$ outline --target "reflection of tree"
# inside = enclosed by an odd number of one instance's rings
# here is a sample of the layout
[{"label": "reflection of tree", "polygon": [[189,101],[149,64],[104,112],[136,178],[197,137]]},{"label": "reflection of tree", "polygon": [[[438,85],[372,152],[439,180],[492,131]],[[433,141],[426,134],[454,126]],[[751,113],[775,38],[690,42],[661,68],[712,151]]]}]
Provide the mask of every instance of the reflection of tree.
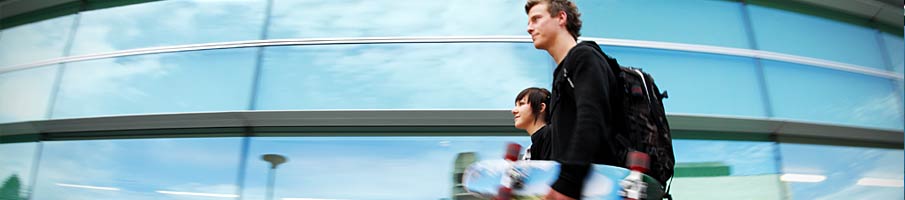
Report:
[{"label": "reflection of tree", "polygon": [[21,184],[18,176],[14,174],[7,179],[0,188],[0,200],[24,200],[25,198],[20,196],[20,192]]}]

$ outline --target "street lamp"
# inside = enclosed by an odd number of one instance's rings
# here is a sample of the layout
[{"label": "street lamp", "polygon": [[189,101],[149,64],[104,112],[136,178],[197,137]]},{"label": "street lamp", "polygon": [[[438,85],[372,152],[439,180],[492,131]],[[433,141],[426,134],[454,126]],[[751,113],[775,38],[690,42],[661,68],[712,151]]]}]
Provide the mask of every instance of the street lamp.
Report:
[{"label": "street lamp", "polygon": [[283,163],[287,162],[287,158],[281,155],[275,154],[264,154],[266,155],[262,155],[261,159],[270,163],[271,165],[269,172],[267,191],[267,200],[272,200],[273,193],[273,189],[275,182],[275,170],[277,166]]}]

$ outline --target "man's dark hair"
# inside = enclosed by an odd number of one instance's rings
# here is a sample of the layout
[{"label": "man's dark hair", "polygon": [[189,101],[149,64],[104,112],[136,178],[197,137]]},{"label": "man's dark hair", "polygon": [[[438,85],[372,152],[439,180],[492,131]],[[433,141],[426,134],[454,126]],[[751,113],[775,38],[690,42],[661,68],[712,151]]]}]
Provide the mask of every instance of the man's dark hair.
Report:
[{"label": "man's dark hair", "polygon": [[581,14],[578,10],[577,6],[569,0],[528,0],[525,6],[526,13],[528,13],[532,7],[545,2],[548,6],[548,11],[551,16],[557,15],[560,11],[564,11],[567,16],[566,28],[575,40],[581,35],[580,30],[582,25],[582,21],[580,19]]},{"label": "man's dark hair", "polygon": [[547,89],[534,87],[530,87],[523,90],[518,94],[515,100],[516,103],[527,96],[527,102],[530,104],[532,113],[535,115],[535,123],[538,117],[544,117],[544,123],[549,122],[546,116],[538,115],[541,114],[541,103],[547,104],[547,107],[549,107],[549,102],[551,93]]}]

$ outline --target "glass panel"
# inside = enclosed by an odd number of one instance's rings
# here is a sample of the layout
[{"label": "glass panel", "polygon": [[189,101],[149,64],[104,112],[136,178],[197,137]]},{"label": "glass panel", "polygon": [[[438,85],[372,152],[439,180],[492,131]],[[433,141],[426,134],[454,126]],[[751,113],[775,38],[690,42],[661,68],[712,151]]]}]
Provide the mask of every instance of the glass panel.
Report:
[{"label": "glass panel", "polygon": [[[743,48],[749,48],[749,44],[742,19],[741,8],[739,2],[723,1],[658,1],[646,0],[642,1],[606,0],[579,0],[577,3],[583,23],[581,32],[583,36],[643,40],[698,44]],[[663,16],[668,16],[669,20],[665,20]]]},{"label": "glass panel", "polygon": [[[472,153],[477,156],[477,160],[490,159],[502,159],[507,142],[516,142],[526,145],[531,141],[526,135],[521,137],[314,137],[292,138],[253,138],[250,146],[243,194],[246,199],[265,199],[268,190],[269,174],[274,172],[273,199],[426,199],[451,199],[452,195],[455,169],[470,165],[465,161],[457,167],[456,160],[459,153]],[[288,160],[270,172],[271,164],[261,158],[265,154],[279,154]]]},{"label": "glass panel", "polygon": [[79,27],[73,44],[72,55],[76,55],[148,47],[173,45],[260,39],[265,13],[266,0],[236,0],[222,1],[200,0],[177,0],[175,1],[158,1],[84,12],[81,13]]},{"label": "glass panel", "polygon": [[893,71],[902,74],[905,69],[905,41],[902,37],[893,35],[886,33],[881,33],[882,41],[892,66]]},{"label": "glass panel", "polygon": [[3,97],[0,100],[0,123],[16,122],[23,121],[46,119],[47,111],[50,99],[51,92],[57,73],[58,65],[42,67],[5,73],[0,74],[0,93]]},{"label": "glass panel", "polygon": [[527,18],[525,13],[523,0],[498,0],[494,1],[474,0],[439,1],[358,0],[337,1],[319,0],[275,0],[273,10],[269,38],[349,37],[398,36],[480,35],[527,35],[526,30]]},{"label": "glass panel", "polygon": [[905,192],[903,192],[903,171],[905,160],[902,149],[885,149],[833,146],[794,144],[780,144],[784,177],[785,184],[789,186],[793,199],[905,199]]},{"label": "glass panel", "polygon": [[69,37],[74,17],[72,16],[64,16],[34,23],[17,26],[0,31],[0,69],[14,65],[23,64],[60,57],[64,55],[64,48]]},{"label": "glass panel", "polygon": [[876,30],[861,27],[818,17],[781,10],[772,9],[748,4],[748,7],[756,40],[759,48],[763,50],[816,58],[859,65],[882,70],[886,70],[876,37]]},{"label": "glass panel", "polygon": [[275,47],[266,48],[263,60],[262,77],[256,109],[511,109],[516,95],[523,89],[529,87],[549,87],[552,81],[552,61],[547,53],[535,49],[529,43],[509,44],[482,43],[478,44],[400,44]]},{"label": "glass panel", "polygon": [[51,118],[63,118],[127,114],[212,111],[243,110],[248,108],[254,73],[256,49],[249,48],[172,53],[123,57],[71,63],[66,66],[53,114]]},{"label": "glass panel", "polygon": [[669,97],[663,101],[668,113],[685,113],[731,115],[755,117],[766,117],[760,84],[757,78],[754,60],[749,58],[673,51],[620,47],[603,46],[604,51],[618,60],[621,65],[639,67],[653,76],[661,91],[668,91]]},{"label": "glass panel", "polygon": [[676,173],[671,184],[671,194],[677,199],[782,199],[782,187],[778,178],[776,147],[775,143],[769,142],[696,140],[673,140],[674,150],[676,157]]},{"label": "glass panel", "polygon": [[203,139],[145,139],[45,142],[37,181],[38,185],[32,199],[38,200],[115,199],[220,199],[237,197],[238,187],[235,183],[237,179],[241,138],[207,138]]},{"label": "glass panel", "polygon": [[775,117],[819,122],[892,129],[903,129],[903,118],[899,101],[892,80],[871,76],[816,67],[773,61],[764,61],[766,81]]},{"label": "glass panel", "polygon": [[8,143],[0,144],[0,169],[0,199],[9,200],[24,200],[28,197],[33,186],[31,182],[33,161],[37,147],[37,143]]}]

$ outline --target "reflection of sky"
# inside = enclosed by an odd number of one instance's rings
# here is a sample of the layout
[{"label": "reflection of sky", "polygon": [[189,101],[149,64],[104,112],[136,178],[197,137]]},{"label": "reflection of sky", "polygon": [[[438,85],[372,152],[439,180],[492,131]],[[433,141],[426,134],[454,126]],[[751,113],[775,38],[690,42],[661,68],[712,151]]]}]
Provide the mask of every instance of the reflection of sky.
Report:
[{"label": "reflection of sky", "polygon": [[901,103],[895,91],[895,87],[892,80],[865,75],[774,61],[764,61],[764,72],[774,114],[779,118],[796,119],[803,120],[892,129],[903,129],[903,117]]},{"label": "reflection of sky", "polygon": [[620,65],[638,67],[652,75],[660,90],[668,92],[670,98],[662,100],[667,111],[675,113],[700,113],[754,117],[766,117],[760,87],[757,78],[753,59],[747,58],[706,54],[621,47],[602,46],[603,50],[619,60]]},{"label": "reflection of sky", "polygon": [[[237,190],[235,183],[238,169],[240,138],[207,138],[205,139],[162,139],[114,140],[45,142],[37,180],[38,184],[34,196],[37,200],[50,199],[183,199],[177,196],[167,195],[155,192],[159,190],[170,191],[225,194],[235,194]],[[69,184],[119,188],[119,191],[85,189],[59,186],[59,184]],[[198,198],[191,199],[223,199],[221,198]]]},{"label": "reflection of sky", "polygon": [[527,18],[523,8],[524,0],[498,0],[414,1],[382,0],[345,0],[341,2],[320,0],[274,0],[274,5],[269,36],[268,38],[348,37],[393,36],[426,36],[449,35],[526,35]]},{"label": "reflection of sky", "polygon": [[900,187],[888,187],[862,186],[854,184],[862,177],[900,180],[905,179],[905,174],[903,174],[905,155],[901,149],[883,149],[848,147],[790,144],[784,144],[780,145],[782,155],[783,173],[825,175],[827,180],[816,183],[791,183],[791,192],[794,199],[903,199],[905,195]]},{"label": "reflection of sky", "polygon": [[759,49],[763,50],[811,57],[859,65],[882,70],[886,69],[881,55],[876,36],[876,30],[866,28],[809,15],[762,7],[748,4],[749,11],[755,39],[758,44]]},{"label": "reflection of sky", "polygon": [[35,152],[37,148],[37,143],[5,143],[0,145],[0,185],[14,175],[18,177],[20,182],[20,188],[24,190],[32,187],[31,180],[33,161],[35,157]]},{"label": "reflection of sky", "polygon": [[[528,136],[498,137],[257,137],[251,138],[241,194],[236,182],[242,138],[155,139],[135,139],[44,142],[34,199],[224,199],[212,197],[166,195],[155,191],[168,191],[231,195],[242,195],[243,199],[262,199],[266,193],[269,164],[259,157],[264,154],[282,154],[289,160],[278,167],[275,191],[275,198],[397,199],[436,199],[449,197],[452,190],[454,160],[456,155],[463,152],[477,152],[478,160],[501,159],[507,142],[517,142],[526,147],[529,143]],[[888,188],[853,185],[860,177],[903,179],[903,154],[901,150],[788,144],[781,144],[783,173],[822,174],[828,177],[826,181],[819,183],[793,183],[791,189],[796,199],[815,199],[819,197],[835,199],[852,199],[849,195],[862,194],[881,199],[902,198],[901,188]],[[674,146],[678,163],[701,162],[721,162],[731,167],[731,176],[752,176],[778,173],[775,142],[761,142],[691,140],[674,140]],[[0,175],[18,174],[26,186],[35,148],[35,143],[0,144]],[[116,188],[117,191],[64,187],[57,184],[66,184]],[[831,156],[812,156],[818,154]]]},{"label": "reflection of sky", "polygon": [[673,145],[677,163],[706,162],[720,162],[730,167],[730,176],[741,176],[775,174],[779,171],[776,168],[775,143],[769,142],[733,141],[688,140],[673,140]]},{"label": "reflection of sky", "polygon": [[72,45],[71,55],[75,55],[158,46],[260,39],[260,33],[263,25],[266,0],[172,0],[170,1],[159,1],[105,9],[82,12],[80,18],[79,27]]},{"label": "reflection of sky", "polygon": [[510,109],[517,93],[527,87],[548,87],[551,81],[552,63],[546,53],[534,49],[528,44],[386,44],[382,45],[342,45],[295,47],[272,47],[265,50],[257,109],[453,109]]},{"label": "reflection of sky", "polygon": [[366,137],[344,138],[331,137],[275,138],[256,138],[252,140],[247,163],[245,190],[242,194],[251,199],[258,199],[265,194],[269,164],[260,159],[260,155],[272,153],[284,155],[290,160],[278,168],[274,199],[286,198],[372,199],[436,199],[450,197],[452,189],[452,174],[456,154],[463,152],[477,152],[479,159],[501,159],[507,142],[520,142],[523,146],[528,144],[529,138],[525,137]]},{"label": "reflection of sky", "polygon": [[0,94],[3,94],[0,100],[0,123],[46,119],[47,110],[52,87],[55,81],[55,77],[58,69],[57,65],[49,66],[0,74]]},{"label": "reflection of sky", "polygon": [[0,31],[0,63],[0,68],[18,64],[24,64],[63,56],[64,47],[70,34],[71,24],[75,18],[71,16],[64,16],[34,23],[17,26]]},{"label": "reflection of sky", "polygon": [[66,65],[59,93],[56,100],[52,118],[63,118],[108,115],[148,113],[247,110],[250,99],[256,49],[251,48],[233,49],[133,56],[71,63]]},{"label": "reflection of sky", "polygon": [[[577,5],[582,15],[583,24],[582,31],[582,36],[672,42],[732,47],[737,48],[749,48],[747,37],[743,24],[740,3],[732,1],[646,1],[634,0],[630,1],[620,0],[576,0]],[[667,20],[664,16],[668,16]]]},{"label": "reflection of sky", "polygon": [[888,56],[892,70],[900,74],[905,73],[905,40],[901,37],[896,36],[886,33],[881,33],[883,44]]}]

